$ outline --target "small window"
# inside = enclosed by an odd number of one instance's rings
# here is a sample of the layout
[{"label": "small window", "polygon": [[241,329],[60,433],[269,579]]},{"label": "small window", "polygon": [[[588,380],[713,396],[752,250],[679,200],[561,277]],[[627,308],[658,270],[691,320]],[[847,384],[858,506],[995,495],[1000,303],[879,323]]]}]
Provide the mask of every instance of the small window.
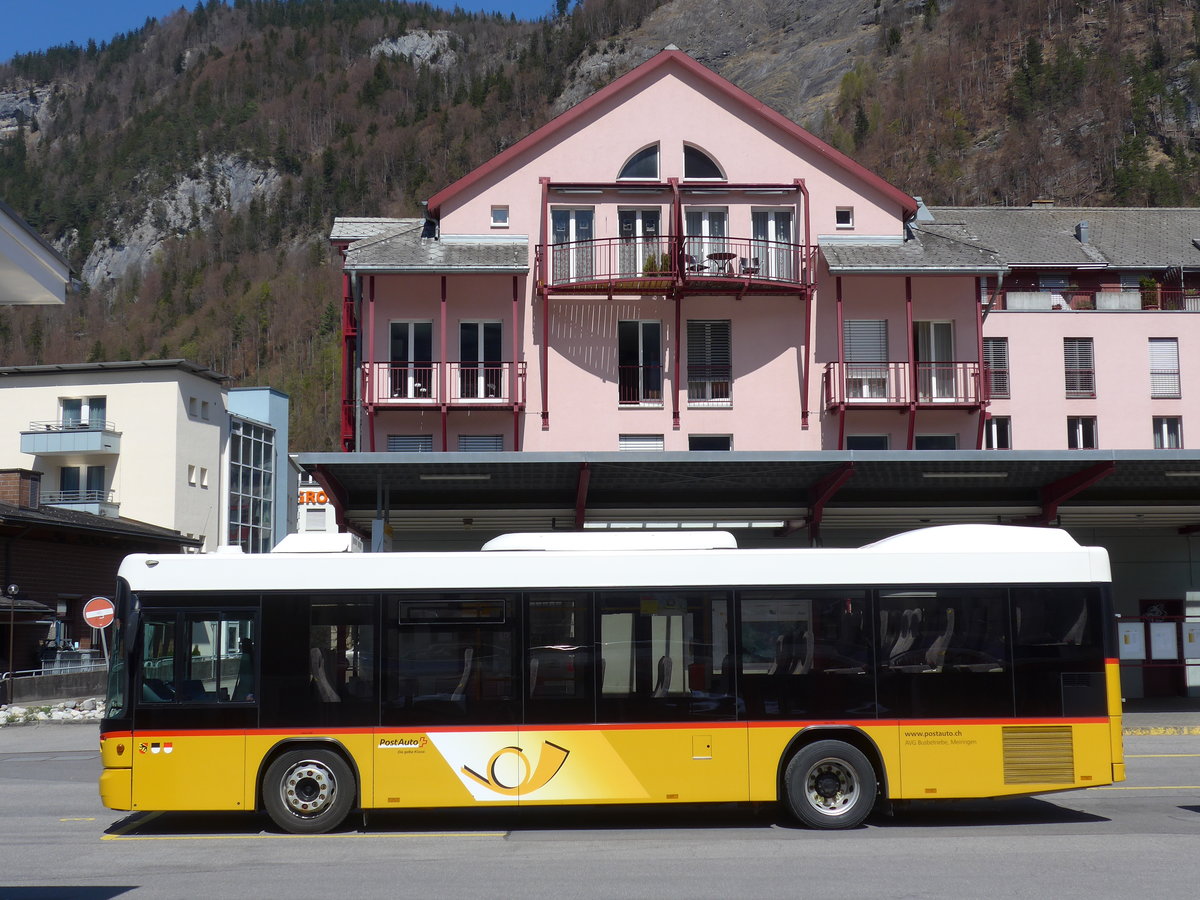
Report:
[{"label": "small window", "polygon": [[854,226],[854,211],[853,207],[838,207],[835,211],[835,224],[838,229],[852,229]]},{"label": "small window", "polygon": [[496,228],[507,228],[509,225],[509,207],[506,205],[493,205],[491,208],[491,227]]},{"label": "small window", "polygon": [[914,450],[957,450],[957,435],[949,434],[920,434],[915,436]]},{"label": "small window", "polygon": [[732,451],[732,435],[689,435],[689,451]]},{"label": "small window", "polygon": [[990,399],[1008,399],[1010,395],[1008,337],[991,338],[985,337],[983,343],[984,364],[989,395]]},{"label": "small window", "polygon": [[194,486],[197,484],[197,467],[189,464],[187,468],[187,477],[189,485]]},{"label": "small window", "polygon": [[498,435],[458,435],[458,451],[463,452],[500,452],[504,450],[504,436]]},{"label": "small window", "polygon": [[141,704],[186,703],[190,704],[243,703],[256,700],[255,619],[243,612],[180,613],[151,611],[146,614],[142,626],[142,676],[139,700]]},{"label": "small window", "polygon": [[885,450],[889,449],[889,439],[888,435],[847,435],[846,440],[846,450]]},{"label": "small window", "polygon": [[199,407],[197,398],[191,396],[188,400],[188,415],[191,417],[197,417]]},{"label": "small window", "polygon": [[305,509],[304,531],[326,531],[326,515],[327,511],[324,507]]},{"label": "small window", "polygon": [[433,440],[432,435],[387,435],[387,452],[433,452]]},{"label": "small window", "polygon": [[208,476],[208,469],[205,467],[200,467],[199,472],[199,482],[201,488],[206,489],[209,487]]},{"label": "small window", "polygon": [[724,174],[718,164],[707,154],[693,146],[684,145],[684,179],[710,180],[724,180]]},{"label": "small window", "polygon": [[1182,437],[1182,418],[1177,416],[1153,416],[1154,449],[1182,449],[1184,445]]},{"label": "small window", "polygon": [[628,179],[639,180],[657,180],[659,176],[659,146],[657,143],[640,150],[630,157],[621,169],[618,178],[622,180]]},{"label": "small window", "polygon": [[987,420],[985,427],[985,449],[1011,449],[1011,418],[1006,416],[993,416]]},{"label": "small window", "polygon": [[641,451],[664,451],[664,436],[660,434],[620,434],[619,439],[619,450],[636,452]]},{"label": "small window", "polygon": [[1068,417],[1068,449],[1097,449],[1098,445],[1097,436],[1097,417],[1083,416]]},{"label": "small window", "polygon": [[200,405],[201,419],[207,421],[210,417],[210,404],[206,401],[202,401]]}]

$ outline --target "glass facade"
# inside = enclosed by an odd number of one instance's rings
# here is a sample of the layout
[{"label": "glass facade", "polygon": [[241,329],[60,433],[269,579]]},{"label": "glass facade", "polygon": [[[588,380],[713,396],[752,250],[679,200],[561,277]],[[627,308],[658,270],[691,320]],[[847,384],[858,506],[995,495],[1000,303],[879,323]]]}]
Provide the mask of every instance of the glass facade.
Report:
[{"label": "glass facade", "polygon": [[242,547],[245,552],[268,552],[272,549],[275,431],[270,428],[234,418],[231,423],[229,463],[229,522],[228,544]]}]

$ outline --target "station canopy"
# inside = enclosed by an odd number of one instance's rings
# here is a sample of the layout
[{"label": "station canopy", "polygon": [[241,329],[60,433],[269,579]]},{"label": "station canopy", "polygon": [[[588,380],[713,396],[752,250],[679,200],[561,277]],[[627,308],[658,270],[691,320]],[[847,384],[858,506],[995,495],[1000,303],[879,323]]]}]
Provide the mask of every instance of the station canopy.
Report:
[{"label": "station canopy", "polygon": [[806,529],[813,538],[823,529],[910,529],[925,525],[970,522],[1052,525],[1071,528],[1152,527],[1200,533],[1200,450],[1137,451],[953,451],[434,453],[309,453],[296,456],[299,465],[317,479],[338,508],[341,527],[369,535],[372,520],[383,517],[394,531],[539,531],[582,528],[763,528],[761,535],[790,536]]}]

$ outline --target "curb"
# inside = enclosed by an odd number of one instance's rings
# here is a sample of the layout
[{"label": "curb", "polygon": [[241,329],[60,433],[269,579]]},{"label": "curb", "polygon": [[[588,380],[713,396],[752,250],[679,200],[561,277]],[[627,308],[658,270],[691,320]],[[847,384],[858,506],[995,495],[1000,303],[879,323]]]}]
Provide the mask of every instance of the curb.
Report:
[{"label": "curb", "polygon": [[1200,735],[1200,725],[1188,725],[1186,726],[1127,726],[1122,729],[1123,736],[1167,736]]}]

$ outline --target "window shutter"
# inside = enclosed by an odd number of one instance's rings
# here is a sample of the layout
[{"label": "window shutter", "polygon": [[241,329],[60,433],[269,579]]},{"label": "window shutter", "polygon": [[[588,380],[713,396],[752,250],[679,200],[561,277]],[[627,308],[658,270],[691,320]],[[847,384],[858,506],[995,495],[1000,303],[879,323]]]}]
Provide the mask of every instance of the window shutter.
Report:
[{"label": "window shutter", "polygon": [[619,451],[664,451],[664,437],[660,434],[621,434],[619,438]]},{"label": "window shutter", "polygon": [[984,338],[983,343],[984,363],[988,373],[988,381],[990,396],[994,398],[1007,398],[1010,396],[1008,338]]},{"label": "window shutter", "polygon": [[387,435],[387,452],[433,452],[433,440],[432,435]]},{"label": "window shutter", "polygon": [[503,435],[458,435],[458,450],[462,452],[500,452],[504,450],[504,442]]},{"label": "window shutter", "polygon": [[846,320],[844,326],[845,361],[850,362],[884,362],[888,360],[887,320]]},{"label": "window shutter", "polygon": [[720,373],[726,377],[731,368],[731,320],[688,320],[687,344],[689,380],[697,380],[716,377],[713,373]]},{"label": "window shutter", "polygon": [[1093,397],[1095,393],[1095,380],[1093,342],[1093,338],[1064,338],[1064,357],[1067,397]]},{"label": "window shutter", "polygon": [[1044,274],[1039,276],[1039,286],[1042,291],[1061,292],[1066,290],[1068,286],[1068,278],[1064,275],[1048,275]]},{"label": "window shutter", "polygon": [[1181,395],[1179,365],[1178,338],[1149,338],[1149,349],[1151,384],[1151,398],[1176,398]]}]

